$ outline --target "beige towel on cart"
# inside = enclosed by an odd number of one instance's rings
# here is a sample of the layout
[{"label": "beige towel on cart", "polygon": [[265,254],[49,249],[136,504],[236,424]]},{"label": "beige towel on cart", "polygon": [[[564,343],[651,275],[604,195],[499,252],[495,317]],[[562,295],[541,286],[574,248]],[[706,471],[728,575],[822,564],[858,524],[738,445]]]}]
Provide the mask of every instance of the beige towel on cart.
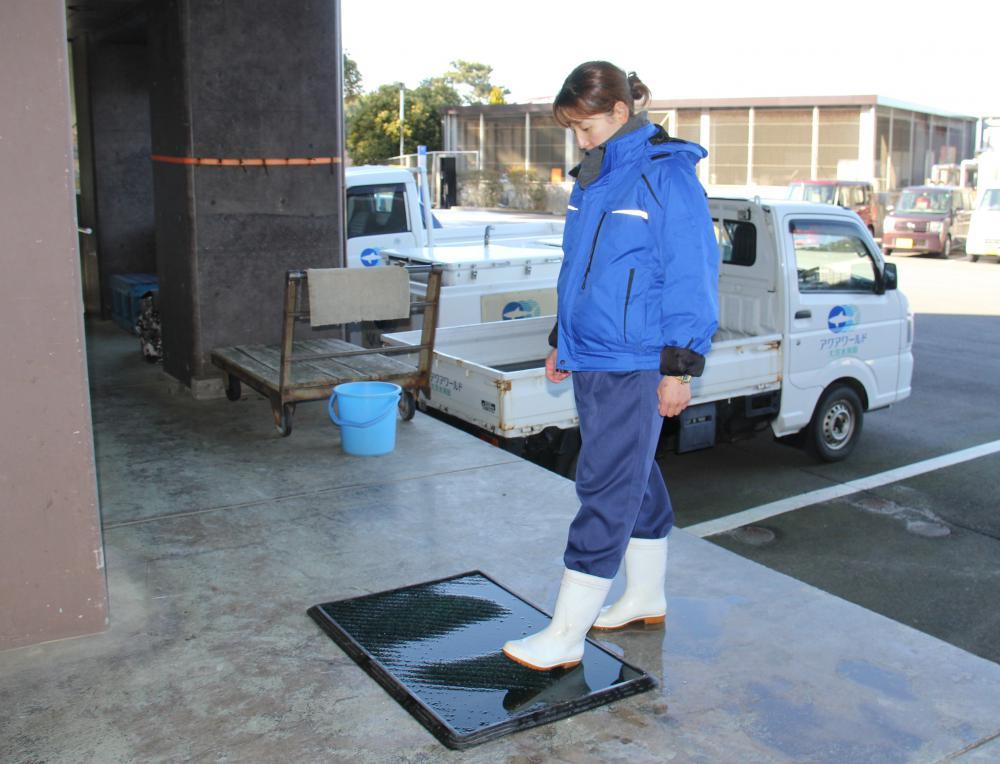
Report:
[{"label": "beige towel on cart", "polygon": [[406,269],[396,266],[380,266],[368,268],[307,269],[310,310],[310,322],[312,326],[350,323],[366,320],[388,320],[410,317],[409,277]]}]

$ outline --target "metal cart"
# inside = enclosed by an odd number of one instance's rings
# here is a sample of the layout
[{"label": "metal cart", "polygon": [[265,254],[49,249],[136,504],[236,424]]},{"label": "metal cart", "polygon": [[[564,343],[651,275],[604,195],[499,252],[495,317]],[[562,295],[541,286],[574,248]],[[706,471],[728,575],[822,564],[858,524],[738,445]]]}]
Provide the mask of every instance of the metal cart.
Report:
[{"label": "metal cart", "polygon": [[[428,273],[428,288],[424,299],[410,302],[411,317],[416,308],[424,311],[421,338],[419,346],[368,348],[337,339],[294,340],[295,322],[307,322],[310,318],[306,270],[288,270],[286,277],[281,345],[243,345],[216,349],[211,352],[211,362],[223,371],[227,399],[233,401],[241,399],[241,385],[245,384],[270,400],[276,429],[284,437],[291,433],[296,403],[329,398],[336,384],[358,381],[385,381],[397,384],[404,389],[400,402],[400,412],[404,420],[412,419],[416,406],[416,392],[430,393],[430,374],[438,317],[441,283],[441,269],[409,265],[410,274],[418,271]],[[419,351],[417,367],[391,357],[397,354],[412,354]]]}]

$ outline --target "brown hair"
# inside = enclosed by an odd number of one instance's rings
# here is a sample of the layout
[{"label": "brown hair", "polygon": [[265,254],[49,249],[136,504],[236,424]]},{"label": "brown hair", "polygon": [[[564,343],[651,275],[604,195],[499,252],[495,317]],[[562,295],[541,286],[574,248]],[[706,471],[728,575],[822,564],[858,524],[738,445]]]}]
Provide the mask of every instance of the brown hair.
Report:
[{"label": "brown hair", "polygon": [[634,114],[636,105],[643,106],[648,102],[651,96],[649,89],[632,71],[628,73],[607,61],[590,61],[577,66],[566,79],[553,104],[553,112],[556,122],[567,128],[574,119],[610,113],[619,100],[628,108],[630,116]]}]

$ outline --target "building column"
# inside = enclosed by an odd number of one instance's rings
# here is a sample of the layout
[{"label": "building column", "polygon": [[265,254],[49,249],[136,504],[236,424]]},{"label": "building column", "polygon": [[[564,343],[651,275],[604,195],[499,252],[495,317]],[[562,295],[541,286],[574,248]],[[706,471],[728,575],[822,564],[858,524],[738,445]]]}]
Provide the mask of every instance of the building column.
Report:
[{"label": "building column", "polygon": [[479,118],[479,145],[478,162],[480,171],[484,170],[484,160],[485,128],[485,120],[484,113],[480,111]]},{"label": "building column", "polygon": [[[700,117],[699,142],[704,148],[708,149],[710,145],[710,113],[706,110],[702,110]],[[711,178],[710,171],[711,153],[707,158],[698,163],[699,173],[699,179],[703,186],[708,186]]]},{"label": "building column", "polygon": [[[196,398],[222,394],[221,377],[208,358],[213,348],[248,343],[277,343],[281,336],[283,288],[287,268],[337,267],[343,263],[344,241],[342,78],[339,2],[245,0],[239,3],[197,3],[166,0],[150,5],[150,33],[152,144],[157,253],[165,371],[190,387]],[[213,166],[212,159],[235,160],[235,165]],[[269,165],[239,166],[238,162],[266,160]]]},{"label": "building column", "polygon": [[910,119],[910,130],[908,155],[909,159],[909,176],[908,183],[913,183],[914,150],[915,132],[916,112],[911,112]]},{"label": "building column", "polygon": [[107,593],[99,512],[88,383],[76,217],[65,3],[60,0],[5,0],[0,28],[0,70],[17,75],[0,77],[0,165],[0,228],[3,238],[3,274],[0,278],[0,347],[3,351],[5,399],[4,436],[0,441],[0,493],[2,500],[0,550],[0,650],[103,631],[107,626]]},{"label": "building column", "polygon": [[525,149],[525,174],[527,175],[530,171],[530,158],[531,140],[530,136],[531,126],[531,121],[530,112],[525,111],[524,137]]},{"label": "building column", "polygon": [[572,129],[566,127],[565,131],[564,152],[564,179],[569,180],[569,173],[575,165],[575,138]]},{"label": "building column", "polygon": [[877,107],[873,106],[866,109],[861,109],[859,116],[859,138],[858,157],[863,176],[857,180],[873,180],[880,176],[876,170],[875,164],[877,133]]},{"label": "building column", "polygon": [[813,181],[818,179],[819,132],[819,108],[814,106],[812,112],[811,152],[811,160],[810,177]]},{"label": "building column", "polygon": [[888,145],[887,150],[888,154],[887,159],[887,180],[890,186],[894,188],[898,186],[898,179],[896,176],[896,168],[893,160],[894,126],[894,121],[895,109],[890,108],[889,113]]},{"label": "building column", "polygon": [[748,136],[747,141],[748,149],[747,156],[746,185],[749,186],[753,185],[754,144],[755,136],[755,111],[754,107],[750,107],[748,111]]}]

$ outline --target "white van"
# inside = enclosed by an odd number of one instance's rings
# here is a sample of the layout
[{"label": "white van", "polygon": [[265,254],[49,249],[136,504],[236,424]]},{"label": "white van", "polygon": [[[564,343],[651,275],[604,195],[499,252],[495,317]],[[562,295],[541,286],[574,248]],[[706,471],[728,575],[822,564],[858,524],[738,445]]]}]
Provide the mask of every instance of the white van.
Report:
[{"label": "white van", "polygon": [[966,251],[970,260],[975,262],[982,256],[1000,257],[1000,185],[984,188],[980,193],[980,197],[972,215],[966,247]]}]

